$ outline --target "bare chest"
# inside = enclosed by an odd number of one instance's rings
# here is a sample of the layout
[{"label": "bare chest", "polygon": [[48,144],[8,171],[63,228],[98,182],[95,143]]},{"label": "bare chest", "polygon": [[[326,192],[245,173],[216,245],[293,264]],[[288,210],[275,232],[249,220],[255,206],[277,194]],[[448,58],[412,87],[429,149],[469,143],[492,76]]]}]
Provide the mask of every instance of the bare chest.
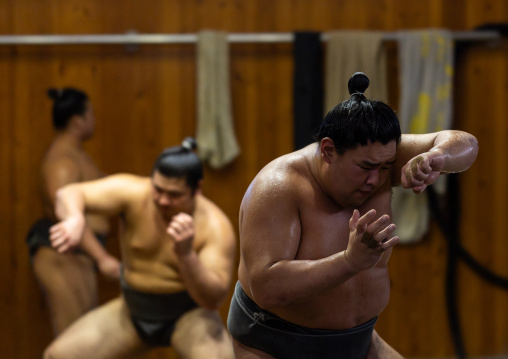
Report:
[{"label": "bare chest", "polygon": [[305,208],[300,213],[301,232],[300,243],[296,259],[308,259],[313,260],[323,258],[346,249],[348,244],[349,234],[348,224],[349,218],[349,213],[329,213],[326,211],[321,211],[317,208]]},{"label": "bare chest", "polygon": [[[166,231],[167,226],[158,216],[154,209],[149,208],[141,207],[134,213],[129,215],[128,224],[124,232],[123,247],[126,257],[135,260],[159,262],[171,266],[176,265],[177,259],[174,251],[175,241]],[[194,237],[187,239],[192,241],[193,247],[198,253],[205,240],[205,237],[202,232],[196,225]]]},{"label": "bare chest", "polygon": [[[328,199],[322,198],[314,198],[303,203],[300,212],[301,236],[299,249],[297,253],[297,259],[316,259],[323,258],[342,251],[346,249],[349,241],[350,232],[349,223],[354,209],[339,209],[335,206],[329,203]],[[379,194],[370,199],[358,208],[361,215],[366,214],[370,209],[375,209],[377,213],[374,220],[385,214],[391,215],[390,206],[390,192]]]}]

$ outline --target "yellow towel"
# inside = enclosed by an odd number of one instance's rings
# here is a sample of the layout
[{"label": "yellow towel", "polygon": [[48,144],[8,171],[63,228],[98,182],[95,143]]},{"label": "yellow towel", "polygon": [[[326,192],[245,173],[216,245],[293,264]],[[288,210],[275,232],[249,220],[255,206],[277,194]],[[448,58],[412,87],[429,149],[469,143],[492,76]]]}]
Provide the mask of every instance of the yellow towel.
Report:
[{"label": "yellow towel", "polygon": [[235,135],[232,116],[230,88],[229,63],[229,48],[226,32],[203,31],[198,34],[197,55],[197,86],[198,90],[197,111],[198,120],[197,127],[198,154],[202,160],[207,161],[214,168],[222,168],[234,159],[239,154],[240,150]]},{"label": "yellow towel", "polygon": [[[400,89],[400,104],[399,119],[403,133],[428,133],[451,128],[452,110],[453,54],[455,49],[451,32],[445,30],[431,29],[429,30],[407,31],[397,33],[398,40]],[[429,212],[427,196],[423,194],[417,195],[408,190],[394,187],[392,203],[394,220],[397,225],[396,233],[400,238],[401,243],[411,243],[420,240],[425,234],[428,228]],[[445,189],[445,182],[443,176],[431,186],[439,193],[443,193]]]}]

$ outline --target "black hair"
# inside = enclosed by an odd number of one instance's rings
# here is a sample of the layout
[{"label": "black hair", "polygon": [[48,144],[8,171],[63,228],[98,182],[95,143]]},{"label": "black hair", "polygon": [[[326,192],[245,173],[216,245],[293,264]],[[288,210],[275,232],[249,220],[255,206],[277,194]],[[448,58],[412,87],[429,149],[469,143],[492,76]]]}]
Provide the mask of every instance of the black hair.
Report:
[{"label": "black hair", "polygon": [[348,80],[348,88],[351,98],[340,103],[330,110],[325,117],[315,137],[318,142],[327,137],[331,138],[338,154],[343,154],[346,150],[353,149],[360,145],[364,146],[369,142],[379,142],[385,145],[394,140],[399,144],[401,137],[401,132],[398,118],[394,111],[386,104],[381,101],[373,100],[369,100],[364,96],[364,92],[368,87],[370,82],[367,76],[361,72],[357,72]]},{"label": "black hair", "polygon": [[194,192],[198,188],[199,182],[203,177],[203,167],[202,163],[195,152],[192,151],[197,148],[197,143],[195,139],[191,137],[186,137],[180,146],[176,146],[164,149],[156,160],[152,170],[152,176],[157,171],[166,177],[175,177],[180,178],[185,177],[186,183]]},{"label": "black hair", "polygon": [[65,130],[70,120],[73,115],[83,115],[86,110],[86,104],[88,100],[88,97],[86,93],[80,90],[73,88],[56,89],[52,88],[47,91],[48,95],[54,102],[52,110],[54,128],[58,130]]}]

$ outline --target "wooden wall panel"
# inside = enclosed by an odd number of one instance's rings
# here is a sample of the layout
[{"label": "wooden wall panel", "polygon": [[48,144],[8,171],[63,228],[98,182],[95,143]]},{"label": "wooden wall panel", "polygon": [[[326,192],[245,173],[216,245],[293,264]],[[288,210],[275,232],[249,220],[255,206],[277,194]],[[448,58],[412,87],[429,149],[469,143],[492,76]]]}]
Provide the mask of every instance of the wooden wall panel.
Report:
[{"label": "wooden wall panel", "polygon": [[[44,150],[51,140],[50,103],[45,91],[52,86],[77,86],[88,92],[94,105],[97,121],[96,136],[85,147],[106,173],[129,172],[148,175],[155,157],[164,147],[178,144],[183,137],[195,134],[196,102],[195,45],[142,45],[130,50],[122,45],[70,45],[66,46],[0,46],[0,206],[0,358],[38,358],[51,336],[43,301],[32,275],[24,239],[28,227],[41,213],[38,195],[37,169]],[[397,0],[255,0],[189,1],[81,0],[0,0],[0,34],[96,34],[123,33],[134,30],[140,33],[194,33],[205,28],[233,32],[288,32],[298,30],[370,29],[387,31],[439,27],[455,30],[468,30],[488,22],[507,22],[508,6],[504,0],[407,1]],[[507,43],[494,46],[486,44],[467,45],[458,53],[456,73],[455,126],[473,133],[480,141],[480,156],[470,171],[460,175],[462,199],[462,239],[465,246],[481,261],[499,273],[508,276],[506,261],[508,246],[504,217],[507,213],[507,123],[508,68]],[[292,87],[293,65],[291,44],[231,44],[231,79],[235,130],[241,147],[241,156],[220,172],[206,167],[204,192],[224,209],[237,228],[238,209],[247,186],[260,169],[273,159],[292,150]],[[397,246],[390,262],[392,286],[391,300],[376,328],[386,340],[408,357],[453,356],[453,351],[444,302],[445,242],[436,225],[432,224],[425,240],[413,245]],[[508,353],[508,293],[486,283],[461,263],[458,280],[460,311],[467,351],[473,355],[490,355]],[[396,107],[398,94],[396,56],[392,53],[389,70],[392,75],[390,103]],[[118,287],[101,279],[101,302],[117,294]],[[225,320],[229,303],[225,303],[220,312]],[[163,358],[164,352],[158,350],[149,358]],[[119,250],[113,241],[109,245],[114,254]]]}]

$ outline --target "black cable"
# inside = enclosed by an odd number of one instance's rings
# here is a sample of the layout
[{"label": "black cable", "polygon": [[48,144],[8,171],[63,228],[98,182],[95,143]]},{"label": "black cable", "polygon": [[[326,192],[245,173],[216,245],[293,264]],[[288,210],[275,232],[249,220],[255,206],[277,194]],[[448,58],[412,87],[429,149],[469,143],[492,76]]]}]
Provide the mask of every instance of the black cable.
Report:
[{"label": "black cable", "polygon": [[460,322],[460,317],[457,302],[457,294],[458,290],[457,283],[457,267],[459,259],[459,227],[460,209],[458,184],[453,174],[448,176],[448,193],[449,199],[447,203],[449,207],[447,211],[442,211],[440,205],[438,196],[431,186],[427,188],[427,195],[429,199],[429,204],[431,212],[439,227],[443,233],[448,247],[446,267],[445,294],[449,325],[456,354],[459,359],[466,359],[466,354]]},{"label": "black cable", "polygon": [[448,248],[446,272],[446,304],[448,312],[449,322],[450,328],[455,349],[459,359],[466,358],[465,349],[461,329],[457,301],[457,268],[458,262],[461,258],[475,273],[488,282],[504,289],[508,289],[508,279],[494,273],[479,262],[460,244],[460,193],[459,188],[458,175],[454,174],[447,175],[448,200],[446,202],[448,208],[444,211],[440,205],[438,196],[431,186],[427,188],[427,193],[429,200],[429,206],[432,214],[442,232],[447,243]]}]

